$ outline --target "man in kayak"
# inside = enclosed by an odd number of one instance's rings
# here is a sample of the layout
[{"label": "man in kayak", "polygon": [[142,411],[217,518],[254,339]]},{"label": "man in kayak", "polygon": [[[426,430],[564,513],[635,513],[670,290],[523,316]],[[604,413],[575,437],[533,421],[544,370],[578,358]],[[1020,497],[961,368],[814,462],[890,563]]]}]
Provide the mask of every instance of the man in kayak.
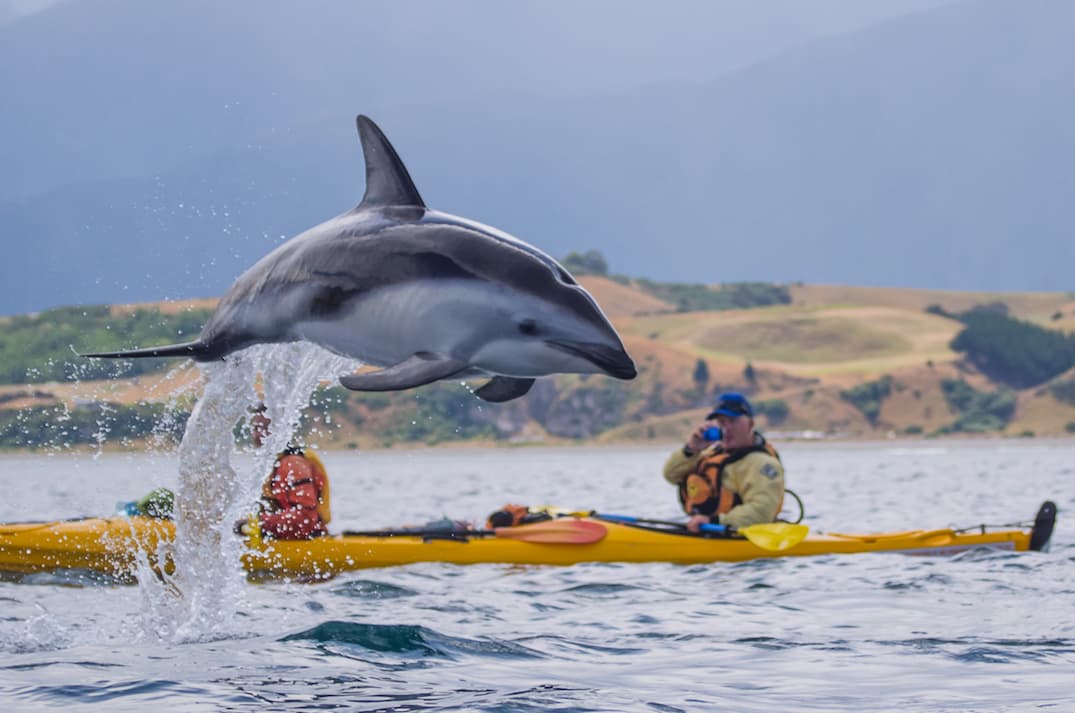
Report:
[{"label": "man in kayak", "polygon": [[[327,524],[331,518],[328,477],[324,467],[316,454],[290,442],[277,457],[272,470],[264,483],[258,520],[262,534],[272,538],[292,540],[306,539],[327,534]],[[262,402],[255,407],[251,420],[251,433],[255,446],[260,447],[268,435],[271,423]],[[237,530],[246,524],[237,523]]]},{"label": "man in kayak", "polygon": [[723,393],[705,420],[692,431],[685,445],[671,454],[664,467],[664,479],[678,487],[680,501],[690,518],[686,528],[697,533],[701,524],[709,523],[726,525],[737,528],[774,521],[781,510],[784,494],[784,469],[776,451],[754,428],[754,411],[748,400],[738,392]]}]

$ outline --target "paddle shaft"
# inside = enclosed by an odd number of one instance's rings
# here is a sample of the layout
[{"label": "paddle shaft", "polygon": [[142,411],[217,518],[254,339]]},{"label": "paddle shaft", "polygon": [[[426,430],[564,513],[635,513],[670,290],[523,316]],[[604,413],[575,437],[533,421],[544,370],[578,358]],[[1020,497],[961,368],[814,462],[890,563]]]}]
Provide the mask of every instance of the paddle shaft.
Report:
[{"label": "paddle shaft", "polygon": [[604,538],[607,532],[606,527],[596,522],[585,520],[565,520],[558,519],[533,523],[516,527],[504,527],[488,530],[458,530],[439,528],[383,530],[359,532],[348,532],[344,535],[372,537],[420,537],[424,539],[440,539],[464,541],[472,537],[482,538],[491,536],[500,539],[512,539],[537,544],[592,544]]},{"label": "paddle shaft", "polygon": [[496,536],[496,530],[446,530],[428,529],[424,530],[418,529],[400,529],[396,530],[343,531],[342,535],[350,537],[369,537],[373,538],[380,537],[387,538],[398,537],[447,538],[486,537]]},{"label": "paddle shaft", "polygon": [[[594,517],[617,522],[647,524],[661,525],[683,529],[686,529],[686,524],[678,522],[614,514],[598,513],[594,513]],[[704,523],[699,526],[700,532],[708,532],[716,534],[734,534],[735,530],[729,526],[718,524]]]},{"label": "paddle shaft", "polygon": [[[804,525],[784,523],[762,523],[739,528],[723,525],[701,524],[699,528],[700,534],[710,533],[728,536],[741,536],[746,538],[749,542],[762,549],[773,551],[783,551],[798,545],[807,535],[810,529]],[[606,515],[595,513],[594,517],[616,522],[660,525],[675,527],[687,534],[685,525],[675,522],[618,515]]]}]

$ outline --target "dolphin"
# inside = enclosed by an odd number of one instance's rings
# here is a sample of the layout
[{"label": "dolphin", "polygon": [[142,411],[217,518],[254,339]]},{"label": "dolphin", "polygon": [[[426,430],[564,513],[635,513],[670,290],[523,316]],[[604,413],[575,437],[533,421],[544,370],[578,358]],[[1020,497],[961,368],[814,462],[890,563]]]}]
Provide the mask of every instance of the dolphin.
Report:
[{"label": "dolphin", "polygon": [[553,258],[525,242],[493,227],[427,208],[402,161],[379,127],[365,115],[356,117],[365,162],[367,187],[359,206],[287,240],[248,269],[227,291],[196,340],[181,344],[84,355],[97,358],[189,357],[201,362],[217,360],[251,345],[305,340],[382,369],[343,376],[340,384],[354,391],[402,390],[441,380],[492,376],[475,394],[486,401],[503,402],[525,395],[538,377],[559,373],[603,373],[621,379],[634,379],[637,370],[616,331],[591,295]]}]

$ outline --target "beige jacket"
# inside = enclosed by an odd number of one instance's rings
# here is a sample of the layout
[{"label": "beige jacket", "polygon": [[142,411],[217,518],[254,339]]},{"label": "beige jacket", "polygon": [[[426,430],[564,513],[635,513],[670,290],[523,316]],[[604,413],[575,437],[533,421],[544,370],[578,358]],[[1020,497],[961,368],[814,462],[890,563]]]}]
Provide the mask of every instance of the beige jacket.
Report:
[{"label": "beige jacket", "polygon": [[[784,470],[780,461],[767,453],[755,452],[725,466],[722,485],[738,495],[742,502],[726,513],[719,516],[719,523],[739,528],[755,524],[772,522],[777,516],[784,496]],[[664,467],[664,478],[670,483],[678,486],[693,472],[703,458],[712,454],[714,447],[709,447],[690,457],[685,456],[680,448],[674,451],[667,460]]]}]

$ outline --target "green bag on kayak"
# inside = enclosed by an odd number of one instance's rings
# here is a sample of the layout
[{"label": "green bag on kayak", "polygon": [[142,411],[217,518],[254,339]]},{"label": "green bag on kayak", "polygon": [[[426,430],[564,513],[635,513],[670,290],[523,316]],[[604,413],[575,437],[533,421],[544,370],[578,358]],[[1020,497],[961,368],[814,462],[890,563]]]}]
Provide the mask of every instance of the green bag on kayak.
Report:
[{"label": "green bag on kayak", "polygon": [[174,494],[169,488],[159,487],[151,491],[136,503],[137,508],[139,513],[146,516],[161,519],[172,519],[174,510]]}]

